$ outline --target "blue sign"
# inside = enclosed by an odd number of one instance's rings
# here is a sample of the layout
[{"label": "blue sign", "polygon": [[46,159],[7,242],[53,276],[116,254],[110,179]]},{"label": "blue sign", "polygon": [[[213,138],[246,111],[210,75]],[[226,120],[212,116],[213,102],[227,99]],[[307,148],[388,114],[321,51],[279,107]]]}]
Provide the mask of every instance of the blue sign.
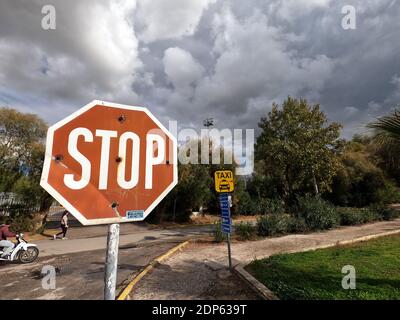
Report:
[{"label": "blue sign", "polygon": [[126,219],[133,219],[131,220],[138,219],[143,219],[144,213],[144,211],[142,210],[130,210],[126,212]]},{"label": "blue sign", "polygon": [[231,232],[231,228],[230,226],[222,225],[222,231],[227,234],[230,234]]},{"label": "blue sign", "polygon": [[231,223],[230,208],[229,204],[228,195],[227,193],[223,193],[221,195],[220,193],[220,198],[221,218],[221,228],[224,233],[229,234],[231,233]]}]

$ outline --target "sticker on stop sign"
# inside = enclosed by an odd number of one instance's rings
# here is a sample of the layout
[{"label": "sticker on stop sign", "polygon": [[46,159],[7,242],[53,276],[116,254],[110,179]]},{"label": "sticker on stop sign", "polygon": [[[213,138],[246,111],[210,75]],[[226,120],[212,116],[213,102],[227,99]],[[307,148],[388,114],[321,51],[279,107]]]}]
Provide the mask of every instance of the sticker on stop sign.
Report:
[{"label": "sticker on stop sign", "polygon": [[41,186],[49,192],[56,200],[76,217],[83,225],[136,221],[142,221],[177,183],[177,143],[172,135],[146,108],[129,106],[95,100],[63,120],[50,127],[47,135],[46,152],[41,181]]}]

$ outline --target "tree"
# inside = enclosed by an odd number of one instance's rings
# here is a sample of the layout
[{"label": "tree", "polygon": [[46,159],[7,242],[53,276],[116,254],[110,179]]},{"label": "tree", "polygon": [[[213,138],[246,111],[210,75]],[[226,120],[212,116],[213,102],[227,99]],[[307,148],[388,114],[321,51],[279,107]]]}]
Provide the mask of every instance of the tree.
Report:
[{"label": "tree", "polygon": [[31,114],[22,113],[10,108],[0,108],[0,191],[9,191],[17,180],[23,175],[28,175],[34,166],[33,161],[40,145],[43,145],[47,129],[45,122],[35,115]]},{"label": "tree", "polygon": [[8,208],[13,218],[23,222],[24,228],[29,226],[31,221],[44,218],[37,214],[37,213],[48,209],[53,201],[52,197],[39,186],[45,151],[44,141],[46,134],[47,126],[44,121],[35,115],[31,114],[22,113],[10,108],[0,108],[0,192],[11,192],[18,196],[20,204]]},{"label": "tree", "polygon": [[[155,214],[150,217],[151,220],[159,222],[163,220],[182,221],[188,221],[193,210],[198,210],[202,208],[212,213],[219,211],[219,203],[218,196],[214,189],[214,182],[213,178],[215,170],[235,170],[235,164],[201,164],[201,153],[199,152],[201,145],[201,140],[193,139],[188,141],[178,149],[178,154],[183,154],[194,163],[183,164],[179,162],[178,167],[178,184],[155,209]],[[224,159],[224,148],[213,141],[209,146],[209,156],[212,156],[213,151],[220,153],[220,159]],[[233,200],[234,208],[239,208],[240,196],[235,194]],[[190,152],[194,152],[192,157]]]},{"label": "tree", "polygon": [[398,161],[398,156],[400,152],[400,112],[396,110],[390,114],[377,119],[377,120],[368,124],[367,127],[373,131],[374,152],[377,157],[379,166],[391,176],[400,184],[400,161]]},{"label": "tree", "polygon": [[[158,222],[165,220],[169,220],[181,222],[189,220],[192,213],[193,209],[198,209],[202,206],[208,203],[211,197],[211,193],[210,186],[212,182],[212,178],[209,171],[209,165],[193,164],[194,163],[183,164],[179,161],[178,166],[178,183],[175,187],[155,209],[155,214],[150,217],[151,220]],[[197,152],[201,143],[197,140],[191,140],[179,148],[178,154],[182,153],[192,160],[200,156],[199,154],[195,155],[191,158],[191,152],[197,150]],[[197,158],[197,162],[199,163],[199,158]]]},{"label": "tree", "polygon": [[371,139],[367,137],[355,136],[353,140],[347,143],[340,158],[342,164],[340,169],[334,179],[331,193],[324,196],[336,205],[362,207],[377,203],[389,203],[399,201],[399,192],[391,180],[386,177],[385,172],[376,165],[377,161],[376,157],[373,152],[373,145]]},{"label": "tree", "polygon": [[262,163],[261,174],[271,176],[278,184],[278,189],[282,190],[284,199],[290,201],[294,199],[295,194],[308,192],[312,190],[317,194],[329,190],[334,176],[339,168],[338,154],[340,150],[340,140],[339,140],[341,125],[337,123],[328,123],[326,116],[320,109],[318,104],[311,106],[303,99],[298,100],[288,97],[280,109],[276,103],[266,117],[261,119],[259,126],[262,131],[258,138],[255,149],[256,155],[256,160]]},{"label": "tree", "polygon": [[377,120],[368,124],[367,127],[373,130],[376,138],[380,140],[385,143],[389,142],[393,142],[398,143],[400,140],[400,113],[397,109],[390,114],[377,119]]}]

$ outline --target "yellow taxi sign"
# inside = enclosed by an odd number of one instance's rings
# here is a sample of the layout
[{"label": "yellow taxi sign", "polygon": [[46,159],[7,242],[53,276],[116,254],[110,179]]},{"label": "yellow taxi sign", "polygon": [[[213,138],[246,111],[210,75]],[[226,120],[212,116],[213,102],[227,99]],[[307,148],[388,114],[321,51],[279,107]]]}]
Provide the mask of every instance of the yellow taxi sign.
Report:
[{"label": "yellow taxi sign", "polygon": [[221,170],[219,171],[215,171],[214,175],[215,183],[215,190],[219,193],[229,193],[234,191],[234,179],[233,172],[230,170]]}]

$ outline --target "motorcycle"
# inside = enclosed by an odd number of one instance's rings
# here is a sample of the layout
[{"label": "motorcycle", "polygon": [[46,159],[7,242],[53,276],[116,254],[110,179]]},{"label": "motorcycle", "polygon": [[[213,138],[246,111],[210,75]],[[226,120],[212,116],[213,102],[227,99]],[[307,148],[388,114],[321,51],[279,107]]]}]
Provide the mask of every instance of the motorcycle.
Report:
[{"label": "motorcycle", "polygon": [[34,262],[38,258],[39,254],[39,250],[35,244],[28,243],[23,237],[24,235],[20,233],[16,235],[17,243],[13,249],[8,257],[4,258],[1,257],[3,253],[3,248],[0,246],[0,261],[17,261],[24,264]]}]

